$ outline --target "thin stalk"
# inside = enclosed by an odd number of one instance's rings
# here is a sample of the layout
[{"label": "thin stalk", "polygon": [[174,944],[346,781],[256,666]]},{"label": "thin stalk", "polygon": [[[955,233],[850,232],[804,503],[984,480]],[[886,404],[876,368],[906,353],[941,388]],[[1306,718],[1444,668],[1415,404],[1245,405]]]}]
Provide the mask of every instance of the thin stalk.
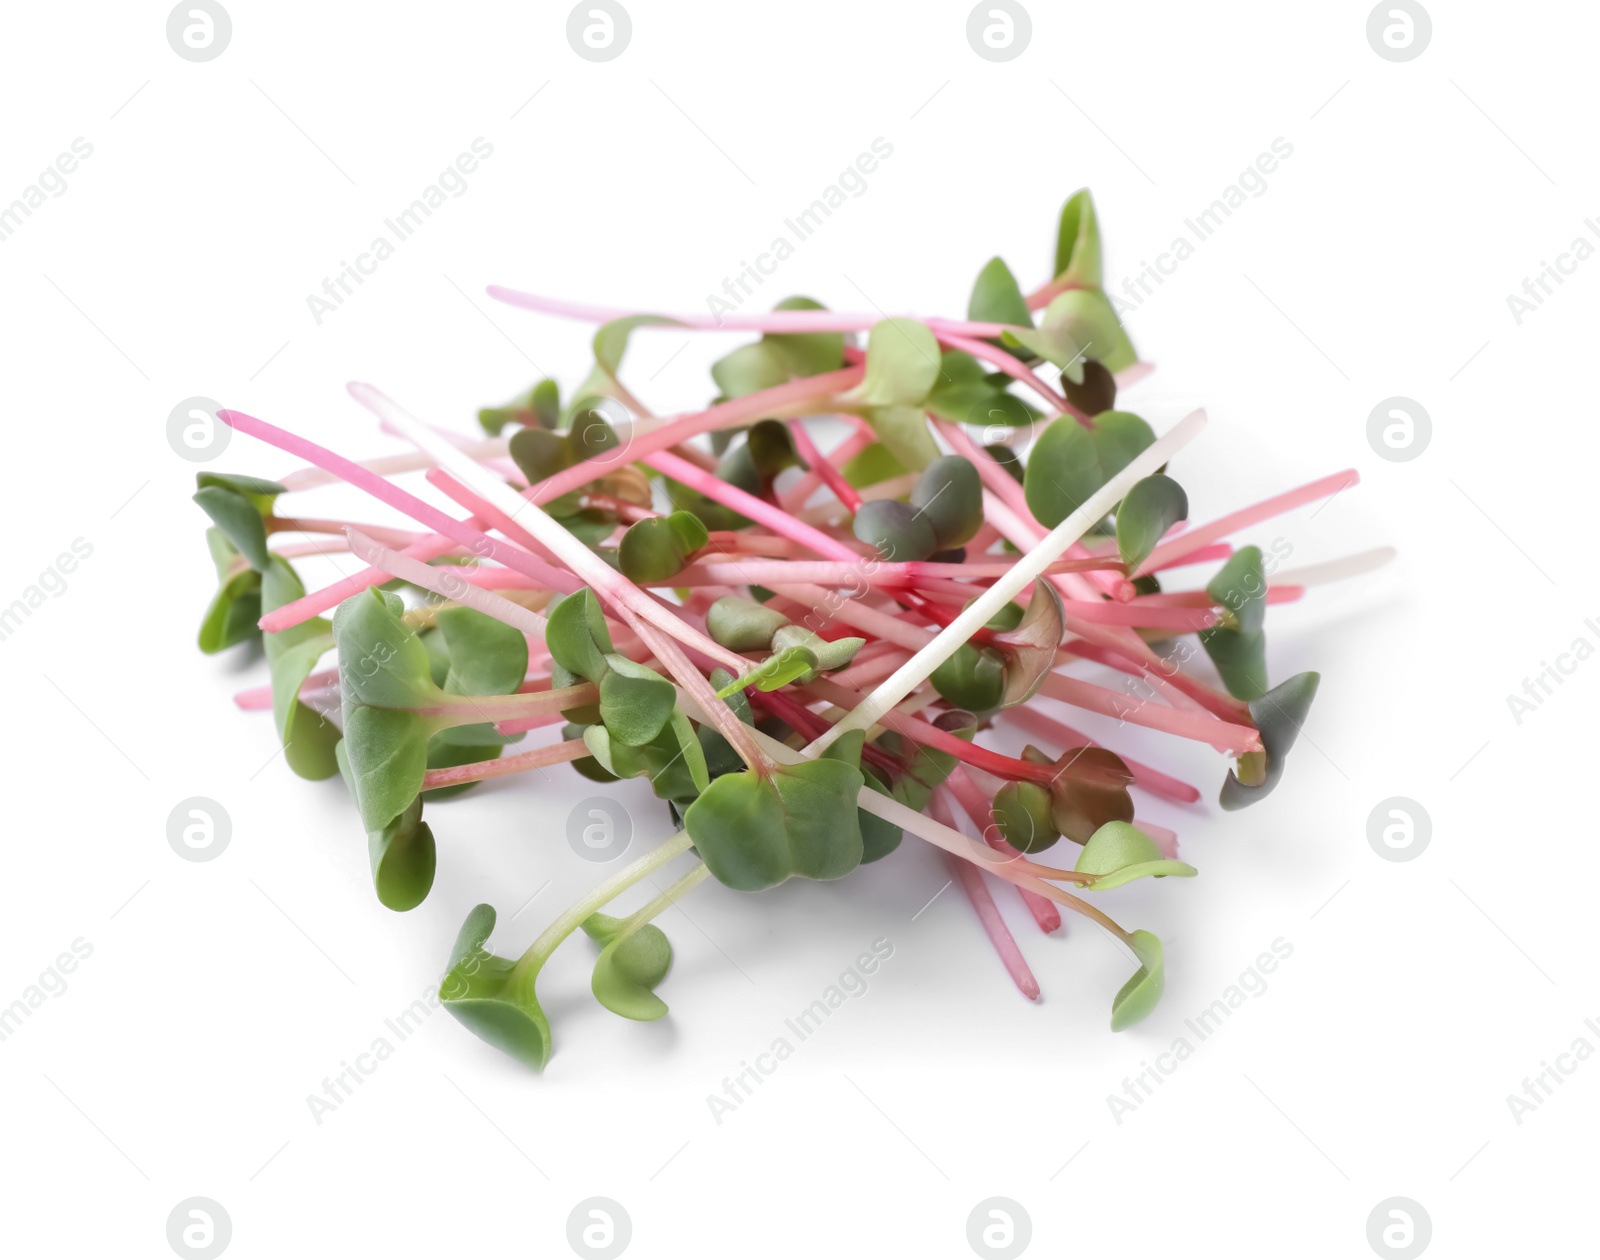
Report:
[{"label": "thin stalk", "polygon": [[598,886],[560,915],[534,941],[519,959],[507,981],[507,985],[515,985],[519,979],[526,979],[529,972],[537,972],[556,947],[591,915],[602,908],[623,891],[690,849],[693,843],[687,831],[680,831],[670,839],[632,863]]},{"label": "thin stalk", "polygon": [[588,755],[589,751],[583,740],[575,739],[521,753],[448,768],[429,770],[424,774],[422,791],[497,778],[572,761]]},{"label": "thin stalk", "polygon": [[[1040,988],[1014,937],[1005,923],[979,869],[947,853],[945,860],[976,913],[982,927],[1014,983],[1024,996],[1035,1002],[1040,998]],[[930,811],[940,824],[953,829],[954,821],[945,799],[945,793],[941,790],[930,800]]]},{"label": "thin stalk", "polygon": [[1124,497],[1134,483],[1161,466],[1198,433],[1205,423],[1205,412],[1196,410],[1134,459],[1015,564],[1010,572],[1001,578],[846,717],[805,749],[808,754],[815,755],[849,730],[869,728],[910,693],[1005,605],[1011,602],[1054,561]]}]

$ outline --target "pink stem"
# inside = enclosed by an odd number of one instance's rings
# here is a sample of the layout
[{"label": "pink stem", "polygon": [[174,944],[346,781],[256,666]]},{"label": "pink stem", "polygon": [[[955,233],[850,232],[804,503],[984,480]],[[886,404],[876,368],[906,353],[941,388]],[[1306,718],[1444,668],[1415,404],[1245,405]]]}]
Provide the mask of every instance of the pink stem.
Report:
[{"label": "pink stem", "polygon": [[1086,427],[1093,428],[1092,420],[1057,391],[1048,385],[1030,369],[1013,355],[985,341],[944,334],[938,338],[944,344],[992,364],[997,368],[1028,386],[1060,413],[1070,414]]},{"label": "pink stem", "polygon": [[[1107,746],[1074,728],[1060,722],[1030,705],[1020,705],[1003,711],[1003,717],[1063,752],[1069,748]],[[1135,777],[1135,786],[1163,798],[1185,803],[1191,803],[1200,800],[1200,792],[1193,786],[1139,761],[1134,760],[1118,753]]]},{"label": "pink stem", "polygon": [[1232,756],[1261,749],[1260,734],[1253,728],[1223,721],[1209,712],[1178,709],[1163,705],[1139,703],[1113,690],[1060,674],[1050,673],[1045,676],[1039,694],[1100,714],[1169,734],[1198,741]]},{"label": "pink stem", "polygon": [[[1040,989],[1015,940],[1000,914],[980,872],[973,864],[946,852],[946,862],[971,903],[985,932],[1019,991],[1030,1000],[1037,1001],[1040,996]],[[953,819],[941,789],[930,802],[930,812],[936,821],[953,828]]]},{"label": "pink stem", "polygon": [[513,755],[441,769],[429,770],[424,774],[422,791],[485,780],[572,761],[590,754],[583,740],[574,739]]},{"label": "pink stem", "polygon": [[[747,315],[711,316],[679,314],[660,317],[684,328],[717,331],[745,330],[776,333],[849,332],[868,330],[885,317],[878,315],[864,315],[808,310],[804,311],[780,311]],[[489,285],[485,292],[494,299],[514,307],[594,323],[603,323],[643,312],[634,309],[601,307],[546,297],[497,285]],[[1010,325],[975,321],[928,318],[919,320],[935,330],[948,329],[980,337],[996,337]]]},{"label": "pink stem", "polygon": [[767,502],[714,476],[665,450],[646,456],[644,461],[664,474],[784,536],[811,548],[819,554],[834,560],[860,564],[867,561],[858,552]]},{"label": "pink stem", "polygon": [[805,426],[803,420],[795,419],[789,425],[798,453],[813,471],[817,472],[842,504],[852,513],[858,511],[862,503],[861,496],[844,478],[836,467],[820,453]]},{"label": "pink stem", "polygon": [[1153,571],[1173,559],[1242,529],[1357,484],[1360,474],[1350,469],[1323,478],[1227,515],[1206,525],[1195,528],[1157,546],[1134,576]]},{"label": "pink stem", "polygon": [[[992,807],[964,766],[958,765],[947,778],[946,785],[991,848],[1009,857],[1024,856],[1003,838],[994,822]],[[1047,934],[1059,930],[1062,925],[1061,915],[1054,903],[1029,890],[1020,888],[1018,892],[1041,930]]]},{"label": "pink stem", "polygon": [[[825,458],[835,467],[841,469],[852,459],[876,441],[876,435],[863,422],[854,432],[835,446]],[[781,502],[785,509],[791,512],[799,511],[823,482],[822,475],[815,466],[796,481],[792,488],[781,496]]]}]

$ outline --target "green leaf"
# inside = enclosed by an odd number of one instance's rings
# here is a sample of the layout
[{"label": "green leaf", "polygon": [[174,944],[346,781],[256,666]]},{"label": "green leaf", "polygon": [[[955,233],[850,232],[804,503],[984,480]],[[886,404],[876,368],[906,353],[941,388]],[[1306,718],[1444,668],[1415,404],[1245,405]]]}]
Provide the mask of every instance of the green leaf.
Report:
[{"label": "green leaf", "polygon": [[730,400],[786,383],[791,375],[787,361],[773,346],[763,340],[741,346],[712,364],[710,371],[722,398]]},{"label": "green leaf", "polygon": [[1188,505],[1185,491],[1174,479],[1158,473],[1136,482],[1116,511],[1116,535],[1119,552],[1130,572],[1146,559],[1169,529],[1187,517]]},{"label": "green leaf", "polygon": [[1133,413],[1112,411],[1097,416],[1093,430],[1064,415],[1047,427],[1036,443],[1028,461],[1024,481],[1025,496],[1030,510],[1043,526],[1054,529],[1155,440],[1149,425]]},{"label": "green leaf", "polygon": [[641,584],[660,584],[680,572],[691,554],[707,544],[710,536],[700,519],[693,513],[679,510],[664,517],[646,518],[631,525],[624,534],[619,548],[618,559],[621,570],[631,581]]},{"label": "green leaf", "polygon": [[668,1007],[653,991],[666,975],[672,962],[672,950],[666,935],[653,924],[646,924],[625,935],[621,934],[624,921],[597,912],[582,924],[584,931],[603,946],[593,971],[591,988],[598,1001],[609,1010],[626,1018],[642,1021],[658,1019],[668,1013]]},{"label": "green leaf", "polygon": [[[1059,295],[1047,310],[1047,320],[1054,319],[1060,330],[1080,348],[1085,358],[1101,362],[1110,372],[1118,372],[1137,362],[1137,354],[1109,299],[1098,289],[1071,289]],[[1080,371],[1073,373],[1074,379],[1082,379]]]},{"label": "green leaf", "polygon": [[1032,327],[1032,315],[1011,270],[999,256],[989,260],[978,274],[969,300],[967,318],[975,322],[987,322]]},{"label": "green leaf", "polygon": [[412,804],[421,790],[426,771],[431,725],[417,714],[406,709],[388,709],[350,703],[347,696],[344,717],[344,736],[342,744],[349,767],[352,785],[365,829],[369,832],[380,831]]},{"label": "green leaf", "polygon": [[865,639],[857,637],[843,637],[830,641],[803,627],[785,624],[772,635],[771,647],[776,652],[798,647],[808,649],[816,659],[816,667],[819,672],[832,672],[847,667],[853,660],[855,655],[865,644]]},{"label": "green leaf", "polygon": [[1002,836],[1012,847],[1025,854],[1037,853],[1052,847],[1061,836],[1053,820],[1052,803],[1049,791],[1041,785],[1027,781],[1005,783],[995,796],[992,809],[994,821]]},{"label": "green leaf", "polygon": [[257,623],[261,615],[261,575],[251,568],[220,529],[213,527],[206,530],[206,540],[218,578],[219,585],[203,617],[198,636],[198,645],[203,653],[214,654],[242,642],[262,639]]},{"label": "green leaf", "polygon": [[599,682],[599,706],[601,719],[612,738],[628,746],[636,747],[654,740],[671,717],[676,703],[676,691],[672,683],[651,669],[619,654],[605,656],[608,669]]},{"label": "green leaf", "polygon": [[1207,592],[1222,611],[1223,623],[1199,632],[1199,640],[1218,670],[1229,693],[1239,699],[1253,701],[1266,693],[1268,678],[1265,656],[1264,620],[1268,585],[1259,547],[1249,545],[1233,553],[1207,586]]},{"label": "green leaf", "polygon": [[1055,278],[1065,277],[1073,282],[1098,287],[1103,286],[1101,245],[1095,208],[1089,189],[1079,189],[1063,205],[1059,220],[1054,269]]},{"label": "green leaf", "polygon": [[1121,1031],[1141,1021],[1151,1013],[1159,1002],[1164,990],[1164,956],[1160,939],[1147,931],[1135,930],[1129,943],[1142,965],[1124,985],[1114,999],[1111,1025],[1112,1031]]},{"label": "green leaf", "polygon": [[942,697],[963,709],[983,714],[1000,707],[1005,693],[1006,660],[1003,654],[992,646],[980,646],[970,641],[961,645],[931,673],[930,682]]},{"label": "green leaf", "polygon": [[464,695],[501,695],[515,693],[525,680],[528,664],[527,640],[521,631],[475,609],[463,606],[441,607],[436,614],[436,624],[449,652],[450,666],[443,688],[446,692]]},{"label": "green leaf", "polygon": [[673,801],[693,799],[707,779],[704,751],[685,719],[680,723],[681,714],[676,714],[649,743],[634,747],[613,739],[605,726],[597,725],[587,727],[581,736],[597,762],[608,772],[620,778],[643,777],[648,779],[657,798]]},{"label": "green leaf", "polygon": [[[271,672],[274,718],[287,763],[294,773],[309,780],[323,780],[339,772],[335,749],[341,737],[339,729],[320,714],[300,703],[299,691],[323,655],[335,646],[330,622],[322,618],[312,618],[281,632],[263,635],[265,653]],[[287,560],[274,556],[261,579],[263,612],[271,612],[304,596],[304,587]]]},{"label": "green leaf", "polygon": [[1284,773],[1287,755],[1294,745],[1318,690],[1320,673],[1305,672],[1292,677],[1250,703],[1251,718],[1260,733],[1264,752],[1240,758],[1238,772],[1231,770],[1221,792],[1220,803],[1224,809],[1237,810],[1264,799],[1274,789]]},{"label": "green leaf", "polygon": [[598,598],[591,588],[586,587],[551,603],[547,616],[546,642],[554,661],[577,677],[597,682],[607,672],[606,656],[614,650]]},{"label": "green leaf", "polygon": [[333,631],[339,654],[341,685],[347,708],[352,702],[392,709],[416,708],[439,703],[443,694],[432,680],[428,650],[403,620],[405,606],[398,596],[370,588],[343,601],[334,612]]},{"label": "green leaf", "polygon": [[938,458],[940,453],[930,431],[923,408],[919,405],[867,407],[861,414],[881,442],[903,470],[921,470]]},{"label": "green leaf", "polygon": [[959,455],[947,455],[934,460],[923,471],[909,498],[910,506],[931,523],[941,550],[958,547],[974,538],[983,523],[983,487],[977,470],[969,460]]},{"label": "green leaf", "polygon": [[719,598],[707,611],[706,624],[708,635],[720,645],[736,652],[767,651],[776,631],[789,623],[788,617],[776,610],[750,600],[731,595]]},{"label": "green leaf", "polygon": [[551,1031],[534,993],[538,969],[532,966],[517,974],[517,962],[487,953],[483,948],[496,923],[493,907],[483,903],[469,913],[452,951],[449,969],[441,983],[440,996],[444,1007],[475,1035],[503,1052],[536,1069],[543,1069],[551,1052]]},{"label": "green leaf", "polygon": [[267,537],[261,509],[251,499],[236,491],[219,485],[203,485],[193,496],[193,501],[202,508],[238,551],[258,573],[265,571],[271,559],[267,546]]},{"label": "green leaf", "polygon": [[422,802],[419,796],[398,816],[380,830],[369,833],[369,855],[375,887],[380,903],[393,911],[407,911],[421,904],[431,890],[436,870],[436,846],[430,827],[421,821]]},{"label": "green leaf", "polygon": [[924,561],[938,549],[938,540],[931,521],[906,504],[892,498],[865,502],[855,515],[852,528],[856,538],[875,548],[882,560],[892,562]]},{"label": "green leaf", "polygon": [[696,847],[714,877],[736,890],[757,891],[796,876],[818,880],[840,878],[859,866],[863,852],[856,797],[865,782],[860,771],[842,762],[823,759],[779,768],[768,778],[750,770],[716,778],[685,812],[684,820]]},{"label": "green leaf", "polygon": [[[809,376],[835,370],[841,366],[844,340],[843,333],[811,333],[779,334],[767,333],[758,341],[738,348],[712,365],[711,372],[723,399],[739,397],[782,384],[796,377]],[[774,310],[822,310],[827,308],[809,298],[793,296],[778,303]]]},{"label": "green leaf", "polygon": [[197,488],[217,487],[236,492],[251,501],[261,515],[270,514],[277,496],[288,492],[286,487],[280,483],[249,475],[202,472],[196,475]]},{"label": "green leaf", "polygon": [[[861,832],[863,849],[862,864],[879,860],[897,848],[903,837],[902,829],[865,809],[858,808],[857,821]],[[822,759],[838,761],[857,769],[862,773],[866,787],[892,799],[892,794],[875,772],[862,764],[865,732],[858,729],[850,731],[836,740],[820,754]]]},{"label": "green leaf", "polygon": [[717,694],[724,699],[753,685],[763,692],[775,690],[793,681],[810,682],[818,673],[818,662],[814,653],[804,646],[794,646],[776,652],[738,678],[725,685]]},{"label": "green leaf", "polygon": [[1112,820],[1096,830],[1082,850],[1073,870],[1097,876],[1090,887],[1100,890],[1116,887],[1142,877],[1195,876],[1197,870],[1184,862],[1166,858],[1155,842],[1130,823]]},{"label": "green leaf", "polygon": [[664,317],[647,314],[637,314],[613,320],[600,326],[593,337],[593,351],[598,366],[614,381],[626,352],[632,332],[640,326],[679,326],[677,321]]},{"label": "green leaf", "polygon": [[883,442],[877,441],[867,447],[841,467],[841,474],[853,488],[863,489],[903,475],[908,471]]},{"label": "green leaf", "polygon": [[926,325],[912,319],[896,318],[879,321],[869,333],[864,379],[858,387],[842,396],[842,400],[871,407],[920,406],[939,379],[940,353],[935,336]]},{"label": "green leaf", "polygon": [[1207,593],[1224,610],[1225,625],[1248,636],[1257,633],[1263,629],[1268,584],[1259,547],[1252,545],[1240,548],[1231,555],[1207,585]]}]

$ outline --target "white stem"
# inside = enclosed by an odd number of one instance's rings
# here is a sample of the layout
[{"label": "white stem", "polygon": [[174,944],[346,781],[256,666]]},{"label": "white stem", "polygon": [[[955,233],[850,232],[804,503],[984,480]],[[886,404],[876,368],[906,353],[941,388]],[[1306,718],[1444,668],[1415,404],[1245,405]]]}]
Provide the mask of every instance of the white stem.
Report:
[{"label": "white stem", "polygon": [[1099,520],[1119,504],[1133,484],[1154,472],[1197,435],[1206,422],[1205,411],[1196,409],[1121,470],[1020,559],[1005,576],[1001,577],[849,714],[810,743],[804,751],[814,756],[848,731],[872,727],[1005,606],[1013,600]]},{"label": "white stem", "polygon": [[497,594],[463,581],[454,571],[455,566],[431,566],[383,546],[354,528],[346,530],[352,552],[371,566],[496,619],[540,641],[545,637],[546,619],[540,614]]},{"label": "white stem", "polygon": [[1273,575],[1273,584],[1303,587],[1350,578],[1372,571],[1385,565],[1395,558],[1397,553],[1395,548],[1386,546],[1325,562],[1311,565]]}]

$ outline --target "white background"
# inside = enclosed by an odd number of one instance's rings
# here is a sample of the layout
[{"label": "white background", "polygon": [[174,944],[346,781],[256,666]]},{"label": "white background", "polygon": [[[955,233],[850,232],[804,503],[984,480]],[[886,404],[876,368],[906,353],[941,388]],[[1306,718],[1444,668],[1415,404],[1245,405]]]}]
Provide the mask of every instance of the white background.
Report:
[{"label": "white background", "polygon": [[[1434,3],[1432,46],[1404,65],[1368,47],[1365,3],[1032,5],[1032,46],[1007,65],[972,53],[964,3],[632,4],[632,45],[608,65],[580,60],[565,41],[565,5],[235,3],[231,46],[199,65],[167,46],[163,4],[7,5],[0,57],[0,203],[8,203],[80,135],[94,153],[0,248],[7,530],[0,603],[9,603],[80,536],[94,553],[0,648],[7,686],[8,859],[0,920],[0,1005],[20,996],[80,936],[94,952],[0,1049],[7,1254],[164,1257],[168,1211],[193,1194],[223,1203],[234,1224],[229,1256],[562,1255],[572,1206],[604,1194],[632,1215],[632,1256],[967,1255],[967,1213],[994,1194],[1026,1207],[1036,1254],[1363,1256],[1373,1205],[1400,1194],[1425,1206],[1442,1257],[1581,1250],[1600,1067],[1587,1062],[1518,1126],[1505,1100],[1600,1017],[1591,982],[1593,701],[1600,665],[1585,664],[1518,725],[1505,701],[1600,616],[1590,544],[1594,405],[1589,379],[1600,264],[1586,264],[1519,326],[1505,300],[1600,213],[1591,129],[1595,13],[1582,5]],[[1131,964],[1087,923],[1047,940],[1001,895],[1046,997],[1033,1007],[1012,989],[958,892],[941,861],[917,842],[841,884],[740,895],[710,883],[661,920],[678,950],[661,1025],[627,1025],[589,1000],[584,941],[563,949],[540,987],[557,1046],[545,1075],[532,1076],[438,1013],[319,1125],[305,1101],[435,980],[467,908],[493,901],[506,954],[611,868],[582,861],[564,840],[568,810],[593,784],[510,782],[429,810],[442,850],[433,896],[405,917],[375,904],[361,831],[339,783],[303,784],[276,761],[270,720],[230,702],[265,666],[200,656],[192,639],[211,586],[192,474],[165,442],[167,412],[204,394],[361,457],[398,449],[342,391],[369,379],[433,422],[458,426],[550,371],[570,390],[588,368],[587,329],[491,303],[489,282],[593,302],[691,313],[880,135],[894,153],[749,306],[802,291],[844,310],[961,314],[976,270],[999,251],[1028,287],[1046,278],[1061,200],[1088,184],[1101,210],[1111,288],[1156,254],[1278,136],[1294,155],[1128,322],[1157,375],[1125,398],[1160,430],[1201,404],[1212,424],[1177,466],[1198,521],[1332,471],[1357,468],[1363,484],[1249,536],[1289,540],[1298,565],[1392,542],[1399,562],[1270,615],[1273,671],[1322,670],[1323,690],[1281,790],[1248,814],[1154,805],[1202,876],[1107,893],[1110,912],[1169,941],[1166,1000],[1144,1026],[1112,1036],[1108,1004]],[[468,185],[319,327],[305,300],[479,136],[495,147]],[[895,948],[878,975],[720,1126],[705,1101],[879,936]],[[1280,937],[1293,956],[1137,1110],[1115,1121],[1106,1101]],[[629,378],[661,410],[702,404],[705,365],[736,337],[637,336]],[[1412,463],[1382,461],[1365,440],[1368,412],[1390,395],[1414,397],[1433,417],[1432,445]],[[189,864],[167,847],[168,811],[195,794],[224,804],[234,836],[219,860]],[[1381,861],[1367,842],[1368,813],[1396,794],[1426,807],[1434,839],[1414,862]],[[1224,764],[1154,735],[1126,745],[1215,791]],[[276,475],[294,463],[240,437],[215,467]],[[630,783],[636,853],[669,833],[663,809]],[[302,498],[295,509],[388,519],[336,494]]]}]

